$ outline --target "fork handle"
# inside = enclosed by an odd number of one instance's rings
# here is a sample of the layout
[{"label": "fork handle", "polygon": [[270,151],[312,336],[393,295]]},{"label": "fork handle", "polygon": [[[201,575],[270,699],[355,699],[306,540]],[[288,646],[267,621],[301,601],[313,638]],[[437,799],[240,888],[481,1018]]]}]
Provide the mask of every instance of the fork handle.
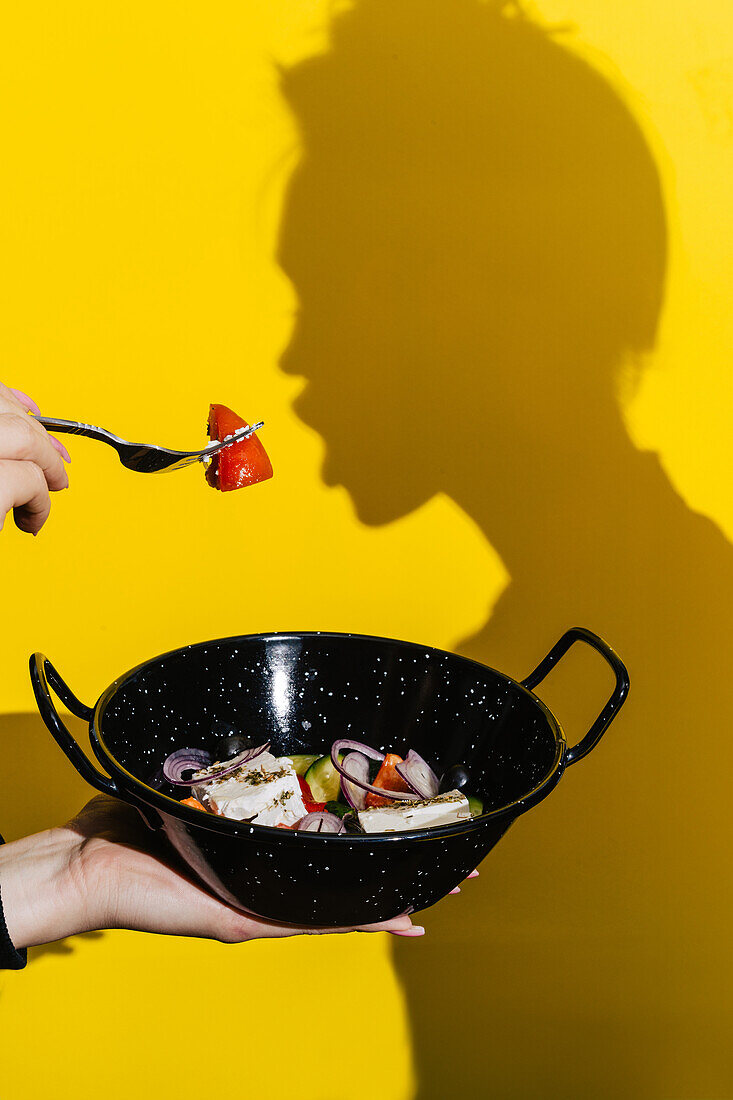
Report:
[{"label": "fork handle", "polygon": [[117,443],[126,442],[101,427],[74,421],[44,416],[34,415],[34,417],[42,426],[55,432],[85,436],[108,444],[113,446]]}]

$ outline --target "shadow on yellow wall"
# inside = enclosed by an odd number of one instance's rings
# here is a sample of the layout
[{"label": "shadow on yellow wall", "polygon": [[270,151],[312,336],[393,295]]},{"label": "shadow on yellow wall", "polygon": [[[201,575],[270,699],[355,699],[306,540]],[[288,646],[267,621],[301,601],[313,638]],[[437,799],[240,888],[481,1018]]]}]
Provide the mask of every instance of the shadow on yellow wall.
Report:
[{"label": "shadow on yellow wall", "polygon": [[[302,130],[305,152],[289,189],[280,239],[280,262],[295,285],[302,311],[283,368],[308,380],[297,410],[326,439],[325,481],[347,487],[365,524],[387,524],[443,491],[469,512],[501,556],[511,580],[484,629],[458,648],[513,675],[524,676],[568,625],[585,625],[606,636],[629,664],[633,685],[627,709],[595,754],[567,776],[550,800],[516,827],[486,864],[479,882],[426,915],[427,937],[394,949],[409,1004],[422,1100],[453,1094],[522,1099],[733,1096],[733,1056],[728,1038],[732,1006],[729,779],[733,766],[730,610],[733,605],[733,552],[713,523],[687,510],[654,455],[633,448],[617,398],[654,344],[663,296],[666,256],[665,215],[658,171],[640,127],[618,92],[553,34],[522,17],[517,7],[465,0],[364,0],[336,19],[331,52],[283,73],[283,92]],[[543,692],[575,742],[604,700],[608,685],[590,656],[573,655]],[[441,599],[438,578],[425,600]]]}]

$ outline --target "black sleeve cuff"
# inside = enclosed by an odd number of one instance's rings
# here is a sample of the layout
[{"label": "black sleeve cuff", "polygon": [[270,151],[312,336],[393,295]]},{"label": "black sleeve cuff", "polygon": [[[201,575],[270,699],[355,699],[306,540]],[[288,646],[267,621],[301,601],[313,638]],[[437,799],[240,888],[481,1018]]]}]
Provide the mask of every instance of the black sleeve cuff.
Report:
[{"label": "black sleeve cuff", "polygon": [[[18,951],[13,944],[6,925],[2,902],[2,895],[0,889],[0,969],[6,969],[19,970],[25,968],[27,961],[27,953],[26,949]],[[0,836],[0,844],[4,843],[2,836]]]}]

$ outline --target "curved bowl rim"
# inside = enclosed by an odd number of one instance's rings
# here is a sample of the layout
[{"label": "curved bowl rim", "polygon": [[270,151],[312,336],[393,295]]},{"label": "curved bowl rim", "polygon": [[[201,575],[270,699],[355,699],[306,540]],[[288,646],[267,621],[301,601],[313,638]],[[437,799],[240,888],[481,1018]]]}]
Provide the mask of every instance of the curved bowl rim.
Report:
[{"label": "curved bowl rim", "polygon": [[[264,842],[284,841],[316,844],[353,842],[359,844],[388,841],[427,840],[473,831],[479,826],[514,812],[514,818],[541,801],[553,788],[561,777],[567,744],[562,727],[555,716],[537,695],[512,677],[474,659],[421,643],[367,634],[312,630],[271,632],[221,637],[185,645],[147,659],[116,678],[102,693],[94,706],[89,728],[92,747],[100,763],[143,803],[197,827],[232,837],[248,838],[257,837]],[[425,829],[363,834],[322,834],[281,829],[247,823],[198,811],[149,786],[121,765],[106,745],[100,727],[105,712],[117,691],[134,676],[149,666],[186,652],[234,642],[262,642],[305,639],[320,638],[388,643],[393,646],[442,656],[499,676],[532,700],[546,719],[555,739],[555,756],[551,767],[540,781],[518,799],[468,820],[450,825]]]}]

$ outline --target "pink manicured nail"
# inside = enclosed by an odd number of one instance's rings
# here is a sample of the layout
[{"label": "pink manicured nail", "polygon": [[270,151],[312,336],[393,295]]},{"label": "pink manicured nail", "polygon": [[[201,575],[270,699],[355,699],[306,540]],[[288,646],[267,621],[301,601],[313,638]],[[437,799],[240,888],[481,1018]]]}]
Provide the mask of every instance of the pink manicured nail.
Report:
[{"label": "pink manicured nail", "polygon": [[472,879],[478,877],[479,877],[479,871],[475,869],[468,875],[468,879]]},{"label": "pink manicured nail", "polygon": [[418,937],[425,934],[425,929],[421,926],[412,926],[411,928],[403,931],[393,931],[389,934],[405,937]]},{"label": "pink manicured nail", "polygon": [[33,399],[22,391],[9,386],[11,394],[12,393],[33,412],[37,415],[40,415],[40,409]]},{"label": "pink manicured nail", "polygon": [[49,437],[51,442],[54,447],[67,463],[71,463],[71,457],[65,446],[57,439],[51,435]]},{"label": "pink manicured nail", "polygon": [[461,887],[457,886],[448,893],[453,894],[459,894],[461,891]]}]

